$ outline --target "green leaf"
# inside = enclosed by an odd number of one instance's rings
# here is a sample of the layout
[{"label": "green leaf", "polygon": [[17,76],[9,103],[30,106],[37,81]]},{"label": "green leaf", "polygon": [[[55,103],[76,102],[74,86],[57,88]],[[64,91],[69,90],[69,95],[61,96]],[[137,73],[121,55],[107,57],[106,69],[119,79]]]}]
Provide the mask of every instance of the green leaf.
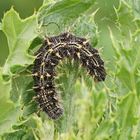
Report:
[{"label": "green leaf", "polygon": [[118,111],[116,112],[116,116],[117,118],[115,119],[121,131],[120,130],[118,137],[119,135],[118,139],[120,140],[123,140],[127,138],[130,138],[131,136],[133,126],[135,126],[137,124],[138,120],[138,101],[136,95],[136,94],[131,93],[126,96],[127,97],[122,98],[118,105]]},{"label": "green leaf", "polygon": [[56,2],[61,0],[43,0],[43,5],[48,4],[49,4],[56,1]]},{"label": "green leaf", "polygon": [[64,1],[59,1],[51,5],[49,5],[47,4],[42,6],[39,12],[40,12],[39,20],[42,22],[43,20],[43,24],[46,25],[50,23],[54,23],[53,22],[59,25],[61,29],[61,32],[63,27],[63,30],[66,26],[72,24],[70,23],[75,21],[74,20],[80,16],[80,15],[84,13],[90,8],[94,5],[95,0],[87,0],[89,1],[81,0],[62,0]]},{"label": "green leaf", "polygon": [[136,28],[135,24],[134,17],[133,13],[132,8],[128,3],[123,0],[120,0],[120,3],[118,8],[115,8],[115,10],[117,17],[117,22],[116,22],[120,30],[120,31],[123,35],[125,37],[129,36],[129,31],[134,31]]},{"label": "green leaf", "polygon": [[1,110],[0,114],[1,112],[0,117],[0,122],[4,120],[6,115],[9,111],[9,110],[13,109],[14,105],[10,100],[9,98],[10,98],[11,83],[10,81],[8,82],[4,82],[2,78],[1,69],[0,71],[0,112]]},{"label": "green leaf", "polygon": [[35,100],[33,100],[33,98],[35,95],[35,94],[32,88],[33,88],[33,84],[31,76],[30,77],[28,73],[28,75],[24,72],[19,74],[21,75],[16,77],[17,78],[12,78],[12,88],[10,92],[11,98],[11,99],[15,104],[15,105],[20,107],[21,109],[22,107],[23,117],[26,116],[27,116],[27,117],[34,112],[37,112],[36,107],[37,106]]},{"label": "green leaf", "polygon": [[132,0],[124,0],[132,9],[132,11],[135,17],[135,20],[140,20],[140,13],[139,15],[140,9],[140,1],[138,0],[130,1]]},{"label": "green leaf", "polygon": [[15,66],[24,66],[33,62],[34,58],[35,57],[30,56],[27,51],[32,41],[37,35],[36,31],[37,25],[36,16],[35,14],[32,16],[26,19],[22,20],[21,19],[16,11],[12,8],[4,15],[4,17],[2,21],[2,30],[5,34],[7,38],[9,50],[9,54],[7,58],[6,62],[3,69],[3,74],[8,75],[11,73],[11,68]]},{"label": "green leaf", "polygon": [[97,12],[97,9],[96,11],[91,14],[92,15],[86,16],[84,15],[79,17],[78,19],[74,24],[73,31],[76,36],[85,36],[88,40],[89,38],[89,42],[91,42],[92,46],[95,47],[98,41],[98,32],[97,28],[98,30],[97,26],[94,21],[94,17]]},{"label": "green leaf", "polygon": [[112,120],[107,120],[103,121],[100,125],[100,128],[99,126],[95,132],[94,136],[95,140],[108,139],[109,139],[111,135],[111,131],[113,123]]},{"label": "green leaf", "polygon": [[11,81],[6,82],[4,81],[3,81],[2,77],[2,73],[1,73],[2,71],[0,70],[0,134],[6,131],[8,131],[8,130],[11,126],[14,122],[15,123],[19,112],[18,111],[18,110],[14,104],[10,99],[11,82]]}]

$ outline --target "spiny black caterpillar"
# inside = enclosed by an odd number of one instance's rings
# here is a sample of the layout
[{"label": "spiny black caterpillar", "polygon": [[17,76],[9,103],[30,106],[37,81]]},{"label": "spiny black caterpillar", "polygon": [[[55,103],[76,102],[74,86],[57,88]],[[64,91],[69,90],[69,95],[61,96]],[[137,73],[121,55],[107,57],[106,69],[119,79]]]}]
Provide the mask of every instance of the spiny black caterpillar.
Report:
[{"label": "spiny black caterpillar", "polygon": [[46,112],[50,118],[54,119],[58,119],[63,113],[63,109],[61,106],[57,93],[54,82],[54,79],[56,75],[55,68],[58,65],[59,61],[60,61],[66,57],[80,62],[82,66],[86,68],[89,74],[90,75],[97,81],[104,81],[106,76],[106,73],[104,67],[104,63],[102,59],[100,57],[98,51],[94,48],[92,48],[88,41],[84,38],[77,37],[69,33],[63,33],[59,35],[51,37],[46,37],[46,38],[42,46],[37,52],[37,56],[34,62],[33,74],[34,82],[34,89],[37,93],[37,100],[42,110]]}]

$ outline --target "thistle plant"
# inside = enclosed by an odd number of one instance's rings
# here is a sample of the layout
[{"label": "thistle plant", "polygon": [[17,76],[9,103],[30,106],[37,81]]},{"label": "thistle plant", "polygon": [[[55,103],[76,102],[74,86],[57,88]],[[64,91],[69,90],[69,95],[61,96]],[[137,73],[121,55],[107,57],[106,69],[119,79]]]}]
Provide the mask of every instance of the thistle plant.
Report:
[{"label": "thistle plant", "polygon": [[[111,11],[108,15],[104,7],[100,7],[102,2],[94,0],[61,0],[57,1],[53,0],[44,0],[43,4],[38,11],[31,16],[25,19],[21,19],[18,13],[12,8],[4,14],[4,16],[0,25],[0,29],[5,35],[7,39],[9,52],[6,60],[0,68],[0,138],[3,140],[59,140],[140,140],[140,105],[139,101],[140,85],[140,46],[139,48],[140,40],[140,13],[139,1],[119,0],[117,5],[115,1],[108,1],[111,5]],[[99,50],[99,52],[105,63],[105,67],[107,75],[105,82],[94,82],[93,77],[89,76],[85,69],[81,67],[78,62],[73,62],[69,59],[65,59],[57,66],[56,71],[57,75],[55,82],[58,91],[60,95],[60,99],[64,107],[64,115],[56,121],[49,119],[45,112],[39,110],[37,102],[33,98],[35,95],[33,88],[33,79],[31,74],[33,62],[35,58],[34,54],[41,46],[45,36],[57,35],[67,31],[72,33],[77,36],[87,38],[93,47]],[[0,46],[0,51],[4,51],[1,48]]]}]

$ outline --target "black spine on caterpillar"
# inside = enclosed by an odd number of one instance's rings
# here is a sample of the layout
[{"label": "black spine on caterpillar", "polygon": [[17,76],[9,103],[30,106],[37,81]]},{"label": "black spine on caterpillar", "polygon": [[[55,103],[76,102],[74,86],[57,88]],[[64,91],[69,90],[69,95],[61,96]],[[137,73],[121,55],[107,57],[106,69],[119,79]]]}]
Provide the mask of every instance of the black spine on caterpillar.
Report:
[{"label": "black spine on caterpillar", "polygon": [[47,113],[50,118],[54,119],[58,119],[63,113],[63,109],[58,99],[57,91],[56,91],[54,83],[54,79],[56,74],[55,72],[55,68],[58,64],[60,60],[65,59],[63,58],[68,57],[75,60],[75,61],[79,61],[82,65],[82,66],[86,68],[89,74],[90,75],[97,81],[104,81],[106,76],[106,73],[104,67],[104,63],[102,59],[100,57],[98,51],[94,48],[91,47],[91,46],[85,38],[80,38],[73,35],[69,33],[64,33],[57,36],[51,37],[47,37],[42,46],[37,52],[37,57],[34,62],[33,74],[34,82],[34,89],[37,93],[37,101],[38,101],[41,108]]}]

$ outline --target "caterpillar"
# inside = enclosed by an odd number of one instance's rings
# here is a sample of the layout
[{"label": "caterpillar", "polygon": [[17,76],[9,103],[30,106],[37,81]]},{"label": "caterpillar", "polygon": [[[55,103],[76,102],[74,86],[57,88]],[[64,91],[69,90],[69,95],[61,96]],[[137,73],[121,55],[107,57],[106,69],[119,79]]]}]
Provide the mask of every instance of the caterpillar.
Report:
[{"label": "caterpillar", "polygon": [[54,119],[54,120],[59,118],[63,113],[63,109],[58,98],[57,92],[55,86],[54,80],[56,75],[55,68],[59,63],[59,61],[63,60],[65,58],[69,58],[79,62],[83,67],[85,67],[88,72],[90,76],[94,77],[94,80],[99,81],[104,81],[106,76],[106,74],[103,61],[100,57],[98,52],[99,51],[94,48],[92,48],[88,41],[84,38],[77,37],[72,34],[68,33],[70,32],[64,32],[66,33],[62,33],[58,36],[46,37],[42,45],[36,54],[36,58],[33,64],[33,69],[32,73],[34,81],[34,89],[37,94],[36,98],[38,103],[42,110],[46,112],[49,117],[49,118]]}]

